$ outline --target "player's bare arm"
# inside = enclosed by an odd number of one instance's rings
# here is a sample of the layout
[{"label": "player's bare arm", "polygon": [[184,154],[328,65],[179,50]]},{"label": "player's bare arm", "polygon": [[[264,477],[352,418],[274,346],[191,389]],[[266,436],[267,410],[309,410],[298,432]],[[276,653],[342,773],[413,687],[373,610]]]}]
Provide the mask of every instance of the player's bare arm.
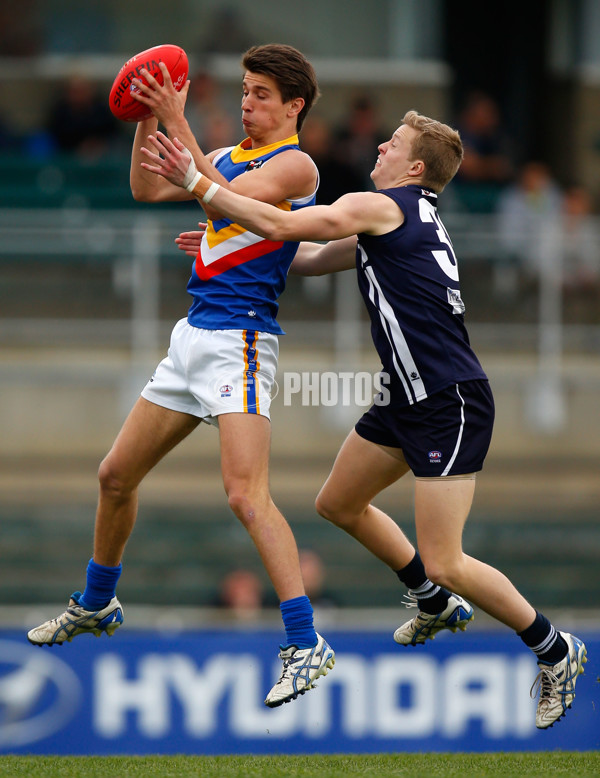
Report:
[{"label": "player's bare arm", "polygon": [[356,242],[356,236],[349,237],[323,244],[305,241],[300,243],[295,257],[289,270],[290,274],[305,276],[319,276],[355,268]]},{"label": "player's bare arm", "polygon": [[167,180],[147,171],[142,168],[141,163],[144,159],[141,149],[149,132],[157,132],[158,122],[154,117],[138,122],[136,129],[132,149],[130,172],[130,186],[133,197],[136,201],[143,202],[183,201],[193,199],[189,193],[176,186]]},{"label": "player's bare arm", "polygon": [[140,176],[140,148],[145,142],[149,132],[156,132],[159,123],[165,127],[169,136],[185,138],[184,143],[193,156],[198,169],[217,180],[221,185],[228,186],[228,181],[212,166],[212,160],[221,150],[215,150],[206,155],[199,146],[184,115],[185,106],[190,84],[189,79],[179,92],[174,86],[169,71],[164,63],[160,61],[159,66],[162,72],[164,84],[162,85],[145,69],[140,72],[144,79],[132,79],[139,91],[131,93],[136,100],[145,104],[152,110],[154,117],[138,123],[133,146],[130,179],[134,199],[147,202],[177,201],[195,199],[188,193],[182,194],[181,188],[175,187],[165,179],[146,172]]},{"label": "player's bare arm", "polygon": [[[226,188],[243,196],[274,205],[284,200],[310,196],[315,192],[317,184],[317,169],[311,158],[305,153],[296,149],[289,149],[268,160],[262,167],[243,173],[227,184]],[[208,177],[216,181],[209,171]]]},{"label": "player's bare arm", "polygon": [[[385,196],[371,192],[347,194],[329,206],[316,206],[301,211],[287,212],[265,203],[261,203],[219,188],[213,197],[214,206],[231,219],[255,233],[273,241],[336,240],[354,235],[358,232],[381,234],[397,226],[401,220],[400,210],[393,203],[388,207]],[[210,182],[202,178],[192,191],[201,199],[208,193]],[[384,218],[387,211],[392,211],[389,218]],[[387,229],[384,224],[394,225]]]},{"label": "player's bare arm", "polygon": [[[258,234],[272,240],[335,240],[364,232],[383,235],[402,224],[403,214],[389,197],[373,192],[352,193],[345,195],[330,206],[317,206],[293,212],[285,212],[266,203],[260,203],[219,187],[203,175],[194,184],[193,193],[204,202],[209,200],[207,193],[211,190],[210,201],[220,212]],[[148,161],[142,163],[144,169],[165,177],[173,183],[183,186],[190,186],[191,157],[184,145],[176,138],[172,142],[162,133],[158,132],[156,136],[149,136],[150,144],[156,149],[155,153],[144,147],[142,151]]]}]

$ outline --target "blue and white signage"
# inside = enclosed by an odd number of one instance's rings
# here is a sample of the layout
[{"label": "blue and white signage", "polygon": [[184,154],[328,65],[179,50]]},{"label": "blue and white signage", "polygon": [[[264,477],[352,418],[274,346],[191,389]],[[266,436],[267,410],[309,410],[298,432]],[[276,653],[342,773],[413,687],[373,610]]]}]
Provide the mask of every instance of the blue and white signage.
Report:
[{"label": "blue and white signage", "polygon": [[0,753],[123,754],[176,753],[212,754],[243,753],[314,753],[424,751],[588,750],[600,748],[600,684],[598,678],[599,634],[583,635],[590,660],[577,684],[577,697],[571,712],[551,729],[540,733],[535,727],[535,702],[528,694],[538,669],[534,660],[513,635],[472,631],[455,635],[442,634],[426,646],[404,648],[395,645],[387,632],[326,632],[336,652],[336,666],[314,689],[294,702],[273,710],[262,705],[266,693],[278,676],[282,667],[277,655],[280,632],[196,631],[165,637],[124,627],[111,639],[81,636],[60,648],[30,647],[23,632],[0,632]]}]

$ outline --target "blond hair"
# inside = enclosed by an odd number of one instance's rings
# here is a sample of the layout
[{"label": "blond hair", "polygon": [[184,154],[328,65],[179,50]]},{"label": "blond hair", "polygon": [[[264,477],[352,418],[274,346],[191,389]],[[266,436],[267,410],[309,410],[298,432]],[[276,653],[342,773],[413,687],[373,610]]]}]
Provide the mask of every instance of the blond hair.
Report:
[{"label": "blond hair", "polygon": [[403,116],[402,123],[416,130],[418,134],[413,141],[411,151],[411,160],[420,159],[425,163],[425,170],[421,182],[423,186],[435,192],[441,192],[455,175],[463,159],[464,151],[459,132],[449,126],[438,121],[422,115],[411,109]]}]

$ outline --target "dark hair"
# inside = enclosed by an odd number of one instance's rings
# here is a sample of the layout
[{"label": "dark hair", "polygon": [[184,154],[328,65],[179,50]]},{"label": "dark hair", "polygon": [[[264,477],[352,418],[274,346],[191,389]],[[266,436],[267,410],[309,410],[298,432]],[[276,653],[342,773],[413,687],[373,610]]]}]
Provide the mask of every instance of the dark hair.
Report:
[{"label": "dark hair", "polygon": [[299,131],[309,111],[320,95],[315,72],[312,66],[300,51],[290,46],[283,44],[267,44],[259,46],[254,46],[247,51],[242,58],[242,65],[248,72],[264,74],[274,79],[277,85],[284,103],[288,102],[298,97],[304,99],[304,105],[297,118],[297,131]]}]

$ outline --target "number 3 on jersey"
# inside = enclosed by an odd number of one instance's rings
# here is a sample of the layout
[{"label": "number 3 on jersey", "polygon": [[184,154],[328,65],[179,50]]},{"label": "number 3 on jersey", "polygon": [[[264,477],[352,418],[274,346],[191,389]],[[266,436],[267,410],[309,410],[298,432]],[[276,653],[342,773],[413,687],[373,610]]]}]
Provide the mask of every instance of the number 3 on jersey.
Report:
[{"label": "number 3 on jersey", "polygon": [[419,198],[419,214],[422,222],[427,223],[432,223],[437,225],[437,236],[440,242],[447,245],[448,249],[442,249],[435,251],[431,251],[441,269],[452,281],[459,281],[459,276],[457,263],[453,248],[449,237],[435,207],[425,198]]}]

